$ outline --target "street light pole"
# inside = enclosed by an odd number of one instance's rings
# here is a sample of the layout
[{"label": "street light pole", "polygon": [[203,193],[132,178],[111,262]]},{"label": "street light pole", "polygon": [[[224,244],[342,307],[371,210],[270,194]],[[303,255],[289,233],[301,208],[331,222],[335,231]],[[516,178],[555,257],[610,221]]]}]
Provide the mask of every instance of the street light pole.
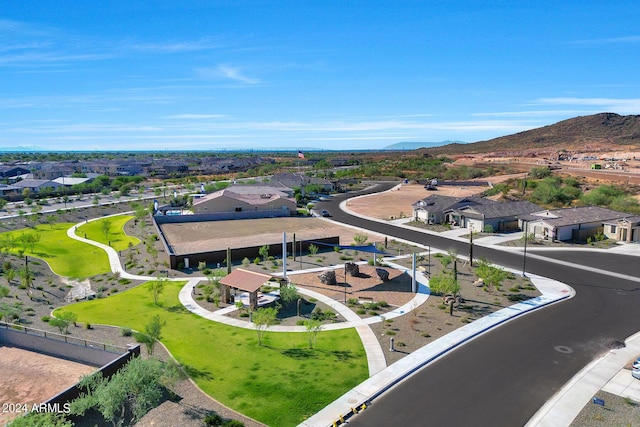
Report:
[{"label": "street light pole", "polygon": [[473,266],[473,225],[471,225],[470,228],[470,233],[469,252],[469,261],[471,266]]},{"label": "street light pole", "polygon": [[345,262],[344,269],[344,302],[346,305],[347,301],[346,291],[347,287],[347,271],[346,264]]},{"label": "street light pole", "polygon": [[523,269],[522,273],[523,277],[526,277],[526,253],[527,249],[528,231],[528,223],[529,222],[525,221],[524,244],[523,265]]}]

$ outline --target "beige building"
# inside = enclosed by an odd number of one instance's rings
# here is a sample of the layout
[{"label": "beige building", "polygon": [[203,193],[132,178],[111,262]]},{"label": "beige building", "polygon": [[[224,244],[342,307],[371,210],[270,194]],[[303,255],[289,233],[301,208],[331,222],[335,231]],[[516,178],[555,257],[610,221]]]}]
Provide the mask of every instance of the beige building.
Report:
[{"label": "beige building", "polygon": [[603,232],[608,238],[627,243],[640,242],[640,216],[629,216],[615,221],[605,222]]},{"label": "beige building", "polygon": [[264,186],[248,186],[236,185],[207,195],[195,200],[192,207],[194,214],[236,214],[238,218],[246,218],[246,213],[252,213],[251,217],[273,217],[294,215],[296,212],[296,201],[286,193],[274,187]]}]

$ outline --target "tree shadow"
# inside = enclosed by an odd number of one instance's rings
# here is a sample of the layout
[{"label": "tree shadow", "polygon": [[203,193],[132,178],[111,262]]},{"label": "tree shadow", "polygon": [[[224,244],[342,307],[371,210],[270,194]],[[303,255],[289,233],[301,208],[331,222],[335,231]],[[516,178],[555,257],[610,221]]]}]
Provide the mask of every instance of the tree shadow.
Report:
[{"label": "tree shadow", "polygon": [[299,349],[295,348],[293,349],[287,349],[282,351],[281,354],[285,356],[289,357],[293,359],[300,360],[313,359],[318,357],[316,353],[313,349]]},{"label": "tree shadow", "polygon": [[199,379],[212,380],[215,378],[210,374],[212,373],[197,368],[190,365],[183,364],[182,366],[185,372],[190,378],[195,379]]},{"label": "tree shadow", "polygon": [[172,313],[178,313],[185,314],[190,313],[188,309],[182,305],[181,304],[177,304],[167,308],[167,312],[168,311]]}]

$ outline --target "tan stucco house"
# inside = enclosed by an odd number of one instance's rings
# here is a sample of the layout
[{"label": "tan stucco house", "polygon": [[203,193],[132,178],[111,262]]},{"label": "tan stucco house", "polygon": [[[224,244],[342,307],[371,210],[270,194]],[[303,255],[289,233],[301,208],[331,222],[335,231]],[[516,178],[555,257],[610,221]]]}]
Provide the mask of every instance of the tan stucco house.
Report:
[{"label": "tan stucco house", "polygon": [[239,218],[247,218],[246,214],[250,213],[252,218],[277,217],[294,215],[296,211],[296,201],[285,192],[271,186],[248,186],[238,185],[223,189],[194,200],[192,209],[195,214],[217,214],[222,213],[235,215]]}]

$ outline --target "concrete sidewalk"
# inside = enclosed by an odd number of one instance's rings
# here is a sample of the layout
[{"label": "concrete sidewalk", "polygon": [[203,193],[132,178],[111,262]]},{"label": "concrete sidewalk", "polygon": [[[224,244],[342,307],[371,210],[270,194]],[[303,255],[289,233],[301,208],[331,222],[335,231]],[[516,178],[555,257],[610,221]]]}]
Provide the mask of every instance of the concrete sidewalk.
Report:
[{"label": "concrete sidewalk", "polygon": [[525,426],[530,427],[565,427],[570,425],[583,408],[591,402],[592,398],[600,389],[623,397],[628,397],[640,403],[640,380],[633,378],[630,371],[622,368],[631,360],[640,356],[640,332],[625,341],[626,347],[610,351],[605,355],[589,364],[552,397],[529,421]]}]

